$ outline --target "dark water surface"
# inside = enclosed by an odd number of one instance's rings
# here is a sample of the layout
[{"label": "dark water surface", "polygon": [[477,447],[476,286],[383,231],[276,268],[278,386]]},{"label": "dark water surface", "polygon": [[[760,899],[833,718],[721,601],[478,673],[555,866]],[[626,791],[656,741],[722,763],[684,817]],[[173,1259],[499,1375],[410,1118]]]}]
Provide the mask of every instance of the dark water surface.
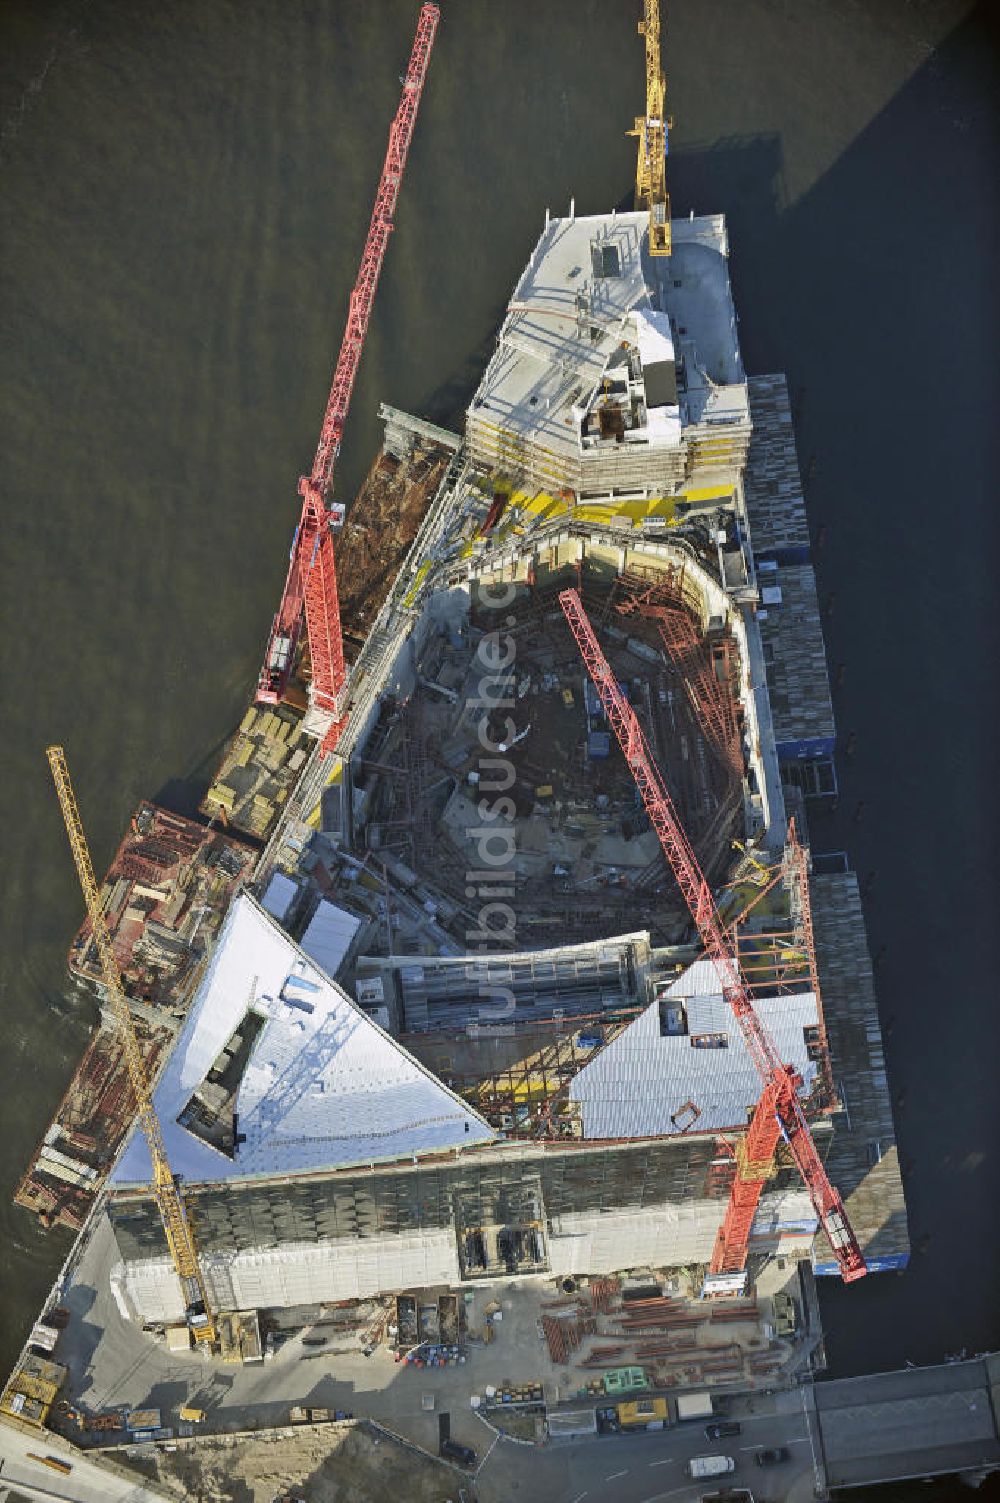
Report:
[{"label": "dark water surface", "polygon": [[[295,481],[312,454],[418,4],[306,0],[102,0],[8,3],[0,11],[3,356],[0,368],[2,693],[0,975],[0,1370],[6,1372],[69,1244],[11,1206],[9,1196],[86,1040],[93,1011],[67,988],[63,958],[82,906],[42,750],[51,739],[65,742],[98,869],[103,871],[137,798],[163,791],[189,805],[252,689],[297,512]],[[875,871],[869,913],[893,1081],[916,1253],[909,1274],[829,1291],[824,1300],[835,1372],[870,1369],[998,1344],[996,872],[997,456],[995,58],[985,7],[943,0],[670,0],[667,37],[675,211],[726,211],[747,369],[789,372],[808,487],[832,661],[846,664],[837,704],[841,732],[857,733],[838,814],[816,830],[819,848],[847,848],[862,877]],[[550,206],[593,212],[625,198],[634,162],[624,131],[643,104],[639,3],[451,0],[441,27],[340,465],[339,495],[350,497],[378,445],[378,400],[446,419],[460,409],[488,354],[503,305]]]}]

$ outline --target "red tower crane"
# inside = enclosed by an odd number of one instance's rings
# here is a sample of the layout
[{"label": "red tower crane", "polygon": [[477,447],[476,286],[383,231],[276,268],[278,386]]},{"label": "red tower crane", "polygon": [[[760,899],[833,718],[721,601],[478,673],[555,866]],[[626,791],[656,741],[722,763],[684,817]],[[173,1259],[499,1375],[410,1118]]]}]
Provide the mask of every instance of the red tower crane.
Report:
[{"label": "red tower crane", "polygon": [[839,1195],[829,1181],[815,1145],[797,1092],[802,1078],[781,1060],[773,1040],[757,1015],[738,964],[733,945],[721,921],[713,897],[638,722],[605,657],[575,588],[559,594],[559,601],[631,771],[671,869],[687,903],[704,948],[715,967],[724,998],[738,1022],[748,1052],[762,1079],[763,1091],[737,1155],[737,1175],[711,1264],[712,1273],[739,1272],[745,1265],[750,1229],[763,1186],[770,1173],[779,1138],[784,1140],[804,1182],[846,1283],[865,1275],[867,1266]]},{"label": "red tower crane", "polygon": [[347,321],[311,473],[298,481],[303,507],[291,550],[289,570],[279,608],[274,618],[256,698],[261,703],[279,703],[293,668],[304,613],[312,672],[311,705],[334,717],[323,741],[324,750],[333,750],[342,724],[341,698],[346,676],[332,533],[331,528],[342,524],[344,508],[329,505],[335,467],[405,167],[440,13],[438,6],[426,3],[421,9],[398,109],[390,130],[388,146],[357,278],[351,295]]}]

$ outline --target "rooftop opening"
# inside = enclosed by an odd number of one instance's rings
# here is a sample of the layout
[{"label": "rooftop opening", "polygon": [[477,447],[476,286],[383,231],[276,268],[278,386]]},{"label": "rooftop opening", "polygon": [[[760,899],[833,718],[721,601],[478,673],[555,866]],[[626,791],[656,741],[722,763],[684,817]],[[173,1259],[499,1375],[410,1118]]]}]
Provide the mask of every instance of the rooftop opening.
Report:
[{"label": "rooftop opening", "polygon": [[621,277],[621,259],[618,245],[605,243],[601,244],[594,242],[592,246],[592,257],[593,273],[596,278]]},{"label": "rooftop opening", "polygon": [[268,1019],[251,1008],[243,1016],[202,1081],[190,1097],[176,1119],[179,1125],[206,1144],[230,1158],[234,1158],[237,1137],[236,1128],[235,1103],[245,1070],[251,1058],[258,1038]]}]

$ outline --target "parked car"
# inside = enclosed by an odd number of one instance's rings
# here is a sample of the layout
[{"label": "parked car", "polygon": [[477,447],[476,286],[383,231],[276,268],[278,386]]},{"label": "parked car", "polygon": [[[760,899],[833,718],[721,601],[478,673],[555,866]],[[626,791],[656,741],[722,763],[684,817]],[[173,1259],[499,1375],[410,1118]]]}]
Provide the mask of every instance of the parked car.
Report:
[{"label": "parked car", "polygon": [[766,1466],[785,1462],[790,1459],[790,1453],[786,1447],[760,1448],[755,1454],[755,1463],[760,1466]]},{"label": "parked car", "polygon": [[441,1441],[440,1446],[440,1456],[458,1461],[467,1466],[473,1466],[476,1461],[476,1452],[471,1448],[460,1444],[449,1438]]},{"label": "parked car", "polygon": [[733,1421],[715,1422],[705,1427],[705,1433],[707,1438],[714,1440],[741,1434],[741,1426],[739,1422]]}]

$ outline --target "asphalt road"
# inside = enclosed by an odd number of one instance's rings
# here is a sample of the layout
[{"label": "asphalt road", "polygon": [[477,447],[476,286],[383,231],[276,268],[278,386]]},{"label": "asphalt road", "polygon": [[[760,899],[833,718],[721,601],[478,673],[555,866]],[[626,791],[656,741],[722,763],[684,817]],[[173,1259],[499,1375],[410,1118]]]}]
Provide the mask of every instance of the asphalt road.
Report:
[{"label": "asphalt road", "polygon": [[[607,1436],[585,1442],[557,1442],[530,1455],[530,1473],[521,1456],[502,1446],[496,1449],[478,1477],[484,1496],[502,1495],[504,1473],[511,1492],[524,1499],[550,1499],[554,1503],[654,1503],[668,1499],[694,1499],[723,1485],[751,1488],[756,1503],[802,1503],[815,1495],[812,1444],[801,1408],[798,1412],[741,1416],[742,1434],[719,1441],[707,1440],[703,1425],[686,1425],[659,1432]],[[736,1470],[723,1478],[695,1482],[688,1475],[685,1464],[690,1457],[709,1454],[726,1454],[736,1460]],[[792,1455],[787,1463],[761,1468],[754,1463],[754,1453],[759,1447],[785,1445]]]}]

